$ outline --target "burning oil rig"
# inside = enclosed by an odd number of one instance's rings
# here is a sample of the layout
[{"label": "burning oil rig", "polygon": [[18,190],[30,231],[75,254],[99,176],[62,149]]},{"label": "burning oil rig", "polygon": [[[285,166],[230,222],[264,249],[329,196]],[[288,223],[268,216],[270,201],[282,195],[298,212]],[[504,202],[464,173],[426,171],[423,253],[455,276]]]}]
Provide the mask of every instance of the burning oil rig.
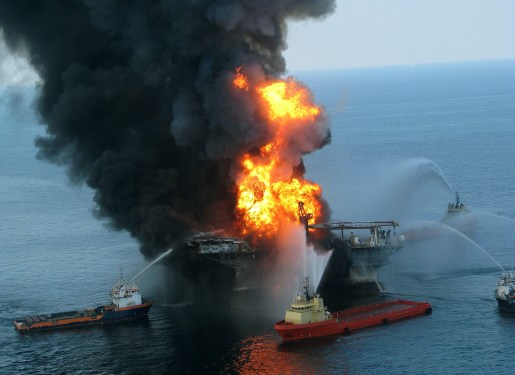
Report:
[{"label": "burning oil rig", "polygon": [[[384,289],[378,279],[377,268],[389,263],[391,255],[402,248],[404,243],[404,236],[396,234],[396,229],[400,225],[395,221],[364,221],[354,222],[348,221],[310,224],[313,215],[305,212],[304,205],[299,201],[299,219],[306,229],[308,242],[315,242],[315,232],[323,231],[327,232],[324,238],[330,240],[324,244],[316,242],[315,246],[321,251],[333,250],[317,290],[317,292],[334,305],[333,301],[341,301],[351,297],[358,297],[376,295]],[[173,254],[175,261],[184,276],[202,289],[217,293],[222,292],[232,293],[247,290],[256,290],[263,287],[264,283],[267,258],[270,253],[262,249],[256,250],[243,238],[221,236],[217,233],[205,233],[186,241]],[[334,231],[339,231],[341,235],[336,235]]]}]

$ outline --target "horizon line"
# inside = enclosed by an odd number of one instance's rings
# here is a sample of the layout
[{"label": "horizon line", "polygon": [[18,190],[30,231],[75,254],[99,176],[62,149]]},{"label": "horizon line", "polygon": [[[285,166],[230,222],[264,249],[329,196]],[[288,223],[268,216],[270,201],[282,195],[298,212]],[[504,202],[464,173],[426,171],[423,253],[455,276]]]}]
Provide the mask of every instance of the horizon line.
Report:
[{"label": "horizon line", "polygon": [[353,66],[331,67],[324,68],[298,69],[286,69],[286,74],[294,73],[298,73],[330,71],[353,70],[361,70],[381,68],[395,68],[404,67],[406,68],[411,67],[413,68],[422,66],[439,65],[445,65],[475,63],[502,62],[508,62],[512,61],[515,62],[515,57],[508,57],[506,58],[476,59],[470,60],[460,60],[438,61],[431,62],[411,63],[388,64],[382,65]]}]

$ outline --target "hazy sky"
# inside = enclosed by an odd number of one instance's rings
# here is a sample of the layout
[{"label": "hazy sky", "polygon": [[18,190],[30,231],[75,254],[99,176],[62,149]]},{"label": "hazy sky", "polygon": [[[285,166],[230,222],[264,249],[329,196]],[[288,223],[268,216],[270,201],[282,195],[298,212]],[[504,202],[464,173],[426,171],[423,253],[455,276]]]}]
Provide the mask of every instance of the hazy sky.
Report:
[{"label": "hazy sky", "polygon": [[[288,49],[285,53],[288,71],[302,70],[413,64],[453,61],[515,58],[515,0],[337,0],[338,5],[336,12],[325,20],[291,23],[288,38]],[[0,40],[0,84],[13,83],[31,83],[37,78],[21,58],[11,59]]]},{"label": "hazy sky", "polygon": [[289,47],[285,54],[288,70],[298,70],[412,64],[453,61],[515,58],[515,0],[337,0],[337,10],[333,15],[322,21],[303,22],[291,24],[288,39]]}]

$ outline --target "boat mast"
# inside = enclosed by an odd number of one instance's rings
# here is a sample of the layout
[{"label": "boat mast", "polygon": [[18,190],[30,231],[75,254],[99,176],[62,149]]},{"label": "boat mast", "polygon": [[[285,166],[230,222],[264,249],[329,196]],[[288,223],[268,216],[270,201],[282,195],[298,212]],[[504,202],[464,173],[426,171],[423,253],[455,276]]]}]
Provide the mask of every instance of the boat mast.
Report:
[{"label": "boat mast", "polygon": [[309,302],[310,301],[309,286],[309,276],[306,276],[304,286],[303,285],[305,299]]}]

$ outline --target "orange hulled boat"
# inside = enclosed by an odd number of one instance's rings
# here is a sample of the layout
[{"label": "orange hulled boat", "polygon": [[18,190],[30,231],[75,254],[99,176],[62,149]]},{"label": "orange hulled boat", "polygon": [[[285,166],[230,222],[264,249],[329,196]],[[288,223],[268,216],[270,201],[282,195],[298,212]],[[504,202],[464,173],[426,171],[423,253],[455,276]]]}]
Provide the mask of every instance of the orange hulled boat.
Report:
[{"label": "orange hulled boat", "polygon": [[109,294],[111,299],[109,304],[96,307],[64,312],[29,316],[13,321],[16,330],[21,333],[50,330],[110,323],[138,319],[146,317],[154,301],[147,298],[142,298],[138,288],[133,282],[126,282],[121,271],[119,281],[114,285]]}]

